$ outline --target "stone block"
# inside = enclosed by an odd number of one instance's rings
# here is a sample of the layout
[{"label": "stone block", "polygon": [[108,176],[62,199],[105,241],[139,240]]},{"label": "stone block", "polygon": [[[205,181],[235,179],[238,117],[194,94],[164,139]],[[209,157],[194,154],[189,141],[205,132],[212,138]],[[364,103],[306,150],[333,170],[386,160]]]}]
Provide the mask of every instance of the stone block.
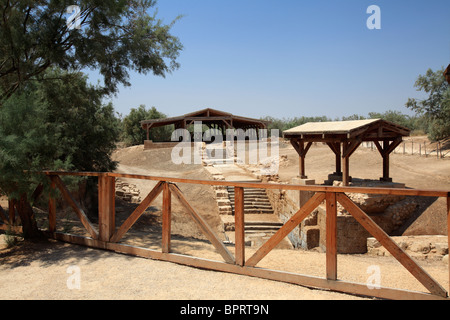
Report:
[{"label": "stone block", "polygon": [[440,255],[445,255],[449,253],[448,243],[435,243],[436,253]]},{"label": "stone block", "polygon": [[300,232],[301,244],[300,243],[301,248],[308,250],[319,246],[320,232],[320,231],[319,227],[315,226],[309,226],[302,228]]}]

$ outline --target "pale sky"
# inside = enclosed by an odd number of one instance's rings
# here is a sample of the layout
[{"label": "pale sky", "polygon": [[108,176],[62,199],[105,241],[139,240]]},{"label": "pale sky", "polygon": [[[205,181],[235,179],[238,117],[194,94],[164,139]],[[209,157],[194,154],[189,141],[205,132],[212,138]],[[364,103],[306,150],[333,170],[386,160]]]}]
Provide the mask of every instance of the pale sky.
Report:
[{"label": "pale sky", "polygon": [[[415,0],[282,0],[277,1],[255,0],[158,0],[159,16],[167,24],[180,14],[185,16],[172,28],[172,34],[178,37],[184,46],[179,58],[180,68],[165,78],[131,74],[132,87],[122,88],[112,101],[116,110],[124,115],[141,104],[152,106],[169,116],[176,116],[210,107],[239,115],[258,118],[266,116],[285,118],[326,115],[331,118],[391,110],[412,114],[404,105],[409,97],[421,97],[414,87],[415,79],[429,69],[437,70],[450,64],[450,0],[419,1]],[[369,29],[366,22],[372,15],[366,11],[370,5],[377,5],[381,12],[380,21],[381,29]]]}]

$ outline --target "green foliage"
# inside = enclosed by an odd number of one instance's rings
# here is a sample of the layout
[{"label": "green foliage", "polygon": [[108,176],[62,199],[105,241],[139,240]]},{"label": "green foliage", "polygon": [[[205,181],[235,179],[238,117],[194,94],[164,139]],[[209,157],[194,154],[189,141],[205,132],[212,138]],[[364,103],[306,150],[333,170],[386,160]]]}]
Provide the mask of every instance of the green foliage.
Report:
[{"label": "green foliage", "polygon": [[281,137],[282,132],[291,128],[296,127],[309,122],[320,122],[333,121],[326,116],[308,117],[303,116],[299,118],[298,117],[292,118],[287,118],[279,119],[269,116],[260,119],[262,120],[269,121],[268,130],[274,129],[278,129]]},{"label": "green foliage", "polygon": [[[148,111],[145,105],[141,105],[136,109],[132,108],[129,114],[122,120],[122,134],[121,139],[127,146],[144,144],[143,143],[146,139],[146,131],[141,128],[140,121],[146,120],[166,118],[166,115],[160,112],[153,106]],[[170,141],[173,129],[173,125],[164,127],[152,128],[150,131],[150,140],[157,142],[166,141]]]},{"label": "green foliage", "polygon": [[389,110],[383,113],[375,112],[371,112],[366,116],[355,114],[348,116],[344,116],[341,118],[331,119],[325,116],[292,118],[290,119],[280,119],[269,117],[261,118],[271,122],[268,127],[268,129],[279,129],[281,136],[283,131],[287,130],[294,127],[299,126],[308,122],[344,121],[371,119],[381,119],[392,122],[410,129],[413,131],[418,131],[427,132],[429,126],[429,122],[424,116],[410,116],[394,110]]},{"label": "green foliage", "polygon": [[418,91],[423,91],[429,96],[425,99],[420,101],[410,98],[406,104],[407,107],[415,111],[416,113],[424,116],[426,120],[427,130],[430,140],[439,140],[450,136],[450,86],[445,79],[444,74],[444,69],[433,72],[431,69],[427,70],[426,74],[419,76],[415,84]]},{"label": "green foliage", "polygon": [[39,183],[47,184],[48,178],[36,172],[48,170],[107,171],[114,169],[115,163],[110,160],[110,156],[115,147],[118,135],[117,120],[111,105],[103,106],[101,102],[102,94],[95,88],[87,84],[86,78],[80,74],[69,74],[54,70],[52,76],[58,76],[61,80],[49,82],[28,83],[26,87],[18,91],[8,99],[0,110],[0,189],[11,198],[19,199],[20,195],[24,193],[30,195]]},{"label": "green foliage", "polygon": [[[170,34],[170,29],[178,18],[170,24],[165,24],[156,17],[155,0],[133,0],[129,1],[119,0],[63,0],[22,0],[16,1],[0,0],[0,12],[2,17],[0,25],[0,84],[1,100],[6,100],[19,88],[31,80],[48,78],[45,71],[53,66],[68,70],[79,70],[86,68],[98,70],[104,79],[104,90],[108,93],[116,92],[119,84],[128,85],[129,69],[144,74],[151,72],[155,75],[164,76],[179,67],[177,59],[182,47],[178,39]],[[80,28],[70,30],[66,22],[70,15],[65,12],[70,5],[78,5],[80,9]]]}]

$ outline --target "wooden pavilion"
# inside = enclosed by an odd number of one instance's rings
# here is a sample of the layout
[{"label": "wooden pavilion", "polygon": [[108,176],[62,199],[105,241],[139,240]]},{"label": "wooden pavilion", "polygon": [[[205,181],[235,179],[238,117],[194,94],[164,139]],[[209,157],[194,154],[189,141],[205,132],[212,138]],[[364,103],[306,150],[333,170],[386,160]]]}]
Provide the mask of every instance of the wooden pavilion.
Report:
[{"label": "wooden pavilion", "polygon": [[250,129],[267,129],[268,121],[233,115],[233,114],[209,108],[176,117],[159,119],[144,120],[140,122],[141,126],[147,133],[147,140],[149,140],[149,133],[150,129],[163,126],[174,125],[175,129],[185,129],[197,122],[202,122],[202,124],[207,126],[212,129],[218,129],[225,135],[227,129],[241,129],[245,130]]},{"label": "wooden pavilion", "polygon": [[[300,177],[306,179],[305,162],[305,157],[313,142],[319,142],[326,143],[334,153],[336,158],[336,175],[342,175],[343,185],[348,186],[350,181],[349,170],[349,158],[362,142],[370,141],[374,143],[383,158],[383,175],[379,180],[388,181],[393,181],[389,176],[389,156],[402,141],[404,136],[409,136],[410,130],[394,123],[379,119],[372,119],[368,120],[341,121],[308,123],[288,130],[283,133],[285,138],[288,138],[300,157],[299,172]],[[343,172],[341,169],[341,162],[343,165]]]}]

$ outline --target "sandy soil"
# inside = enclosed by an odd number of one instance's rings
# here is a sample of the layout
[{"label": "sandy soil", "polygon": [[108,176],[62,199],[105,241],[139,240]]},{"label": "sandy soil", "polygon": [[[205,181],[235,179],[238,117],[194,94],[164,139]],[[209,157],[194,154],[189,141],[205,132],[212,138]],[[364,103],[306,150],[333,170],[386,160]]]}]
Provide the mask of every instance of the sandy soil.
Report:
[{"label": "sandy soil", "polygon": [[[354,296],[242,276],[196,269],[174,264],[133,257],[51,241],[37,243],[22,243],[10,249],[0,248],[0,299],[187,299],[198,300],[211,299],[238,300],[247,299],[316,300],[363,299]],[[371,266],[379,266],[382,286],[422,291],[427,290],[392,257],[373,257],[366,255],[338,255],[338,279],[366,284],[370,275],[368,271]],[[391,174],[395,182],[404,182],[408,187],[450,190],[450,161],[396,154],[392,156]],[[182,165],[175,168],[170,161],[170,154],[158,150],[145,152],[139,146],[120,150],[115,155],[115,159],[120,162],[119,172],[150,174],[156,176],[171,176],[201,179],[210,178],[201,166]],[[192,221],[174,201],[173,208],[173,252],[221,261],[221,257],[212,248]],[[324,253],[293,250],[274,250],[257,265],[261,267],[321,277],[325,277],[325,257]],[[127,244],[139,245],[153,249],[160,248],[160,199],[157,199],[122,241]],[[198,186],[178,185],[192,205],[221,236],[221,223],[212,189]],[[381,174],[381,157],[371,149],[359,148],[350,160],[350,173],[353,177],[378,179]],[[307,175],[320,183],[334,170],[334,156],[327,146],[316,145],[309,151],[306,161]],[[445,288],[449,288],[448,265],[440,261],[419,260],[420,265]],[[287,156],[287,161],[280,166],[280,178],[287,182],[298,173],[298,157],[292,147],[286,146],[279,151]],[[428,223],[433,227],[445,218],[445,203],[436,202],[428,217],[424,214],[422,225]],[[67,284],[71,277],[67,267],[78,266],[81,289],[69,289]],[[119,203],[117,216],[119,225],[136,205]],[[133,180],[144,197],[156,183]],[[84,234],[83,229],[74,223],[71,227],[71,233]],[[248,248],[245,253],[248,257],[254,252],[255,248]]]}]

